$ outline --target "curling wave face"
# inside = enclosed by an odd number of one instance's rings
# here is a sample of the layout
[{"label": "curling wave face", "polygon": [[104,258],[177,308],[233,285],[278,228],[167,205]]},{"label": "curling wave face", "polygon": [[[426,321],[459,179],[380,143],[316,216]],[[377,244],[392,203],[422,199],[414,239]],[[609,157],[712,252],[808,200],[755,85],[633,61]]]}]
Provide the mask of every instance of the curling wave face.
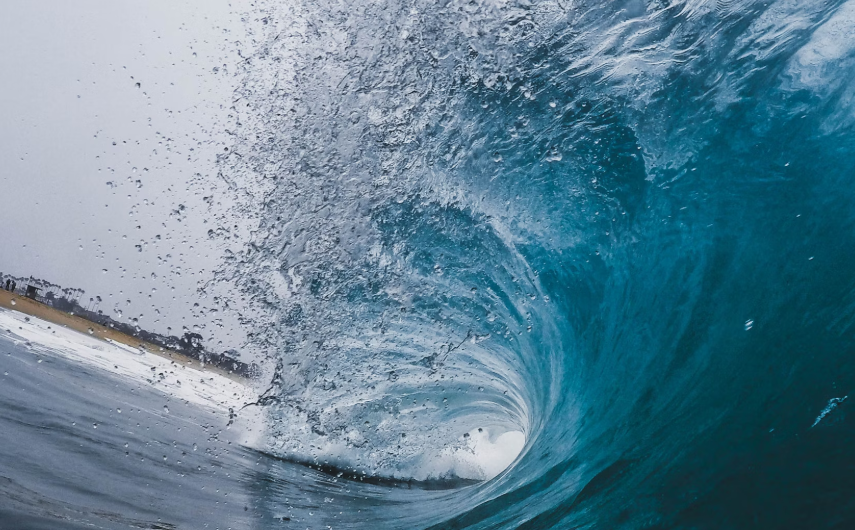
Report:
[{"label": "curling wave face", "polygon": [[[246,59],[234,107],[240,119],[234,146],[221,156],[222,175],[240,198],[240,211],[258,225],[251,246],[230,258],[220,274],[254,305],[253,339],[268,352],[271,384],[258,403],[268,417],[267,451],[282,457],[377,480],[472,485],[409,512],[407,525],[446,528],[643,528],[800,527],[852,522],[854,506],[837,495],[853,483],[843,475],[854,434],[845,398],[814,424],[821,411],[852,389],[853,263],[855,2],[628,1],[624,2],[389,2],[269,2],[257,8],[257,51]],[[391,527],[405,500],[388,509]],[[211,237],[228,237],[228,227],[220,227]]]}]

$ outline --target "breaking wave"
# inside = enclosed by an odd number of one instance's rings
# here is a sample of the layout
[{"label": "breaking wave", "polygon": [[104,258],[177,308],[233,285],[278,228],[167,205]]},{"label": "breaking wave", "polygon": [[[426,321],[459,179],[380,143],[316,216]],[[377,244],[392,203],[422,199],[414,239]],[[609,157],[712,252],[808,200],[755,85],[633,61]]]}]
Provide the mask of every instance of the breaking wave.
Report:
[{"label": "breaking wave", "polygon": [[[410,514],[410,528],[596,528],[848,527],[855,515],[851,494],[853,423],[846,420],[853,385],[852,336],[855,319],[855,135],[855,1],[630,1],[609,2],[445,1],[297,2],[261,2],[250,15],[260,28],[234,101],[234,144],[220,156],[221,173],[237,199],[236,210],[254,223],[253,242],[229,258],[219,275],[253,311],[251,341],[267,353],[270,385],[258,403],[267,415],[269,453],[369,479],[466,487]],[[223,225],[211,237],[229,237]]]}]

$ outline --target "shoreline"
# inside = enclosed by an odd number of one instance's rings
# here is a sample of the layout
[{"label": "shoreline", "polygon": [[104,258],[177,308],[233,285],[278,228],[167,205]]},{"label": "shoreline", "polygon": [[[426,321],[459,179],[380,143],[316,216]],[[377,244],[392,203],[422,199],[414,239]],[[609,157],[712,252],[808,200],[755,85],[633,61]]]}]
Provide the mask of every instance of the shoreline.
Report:
[{"label": "shoreline", "polygon": [[159,346],[72,314],[64,312],[19,294],[0,289],[0,307],[34,317],[82,334],[97,338],[107,343],[116,343],[122,349],[129,348],[133,350],[141,350],[181,364],[198,371],[216,373],[237,382],[244,384],[248,383],[248,379],[237,374],[209,364],[204,364],[200,361],[173,350],[166,349]]}]

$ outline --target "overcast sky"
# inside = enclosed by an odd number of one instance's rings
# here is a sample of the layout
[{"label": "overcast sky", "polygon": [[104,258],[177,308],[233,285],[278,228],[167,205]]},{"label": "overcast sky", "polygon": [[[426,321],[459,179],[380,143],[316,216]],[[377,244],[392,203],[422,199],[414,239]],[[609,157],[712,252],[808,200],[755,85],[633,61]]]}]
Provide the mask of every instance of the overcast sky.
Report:
[{"label": "overcast sky", "polygon": [[119,308],[124,318],[139,317],[142,328],[180,333],[182,326],[201,325],[210,337],[209,315],[195,315],[192,304],[211,305],[196,296],[197,282],[209,279],[221,252],[207,236],[212,214],[202,199],[215,184],[214,156],[229,142],[223,131],[230,126],[229,108],[236,79],[234,72],[238,49],[247,49],[240,12],[224,0],[73,0],[5,0],[0,25],[0,271],[18,276],[36,276],[62,285],[86,289],[84,300],[99,295],[105,299],[99,308],[116,316]]}]

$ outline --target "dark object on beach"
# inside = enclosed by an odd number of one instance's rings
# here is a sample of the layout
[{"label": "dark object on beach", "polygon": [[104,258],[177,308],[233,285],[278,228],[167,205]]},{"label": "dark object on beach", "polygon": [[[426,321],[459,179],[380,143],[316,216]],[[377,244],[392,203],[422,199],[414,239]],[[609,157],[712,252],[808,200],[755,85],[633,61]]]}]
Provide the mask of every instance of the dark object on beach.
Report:
[{"label": "dark object on beach", "polygon": [[181,352],[182,352],[189,356],[201,359],[204,352],[204,348],[202,345],[203,338],[200,334],[196,333],[185,332],[184,336],[178,340],[178,346]]},{"label": "dark object on beach", "polygon": [[16,283],[13,279],[11,282],[11,289],[9,289],[10,291],[14,293],[16,289],[17,284]]},{"label": "dark object on beach", "polygon": [[31,285],[27,285],[26,292],[25,296],[34,300],[36,300],[38,295],[38,291],[40,291],[40,288]]},{"label": "dark object on beach", "polygon": [[10,287],[11,280],[9,279],[7,279],[5,283],[5,290],[9,291],[11,290]]}]

